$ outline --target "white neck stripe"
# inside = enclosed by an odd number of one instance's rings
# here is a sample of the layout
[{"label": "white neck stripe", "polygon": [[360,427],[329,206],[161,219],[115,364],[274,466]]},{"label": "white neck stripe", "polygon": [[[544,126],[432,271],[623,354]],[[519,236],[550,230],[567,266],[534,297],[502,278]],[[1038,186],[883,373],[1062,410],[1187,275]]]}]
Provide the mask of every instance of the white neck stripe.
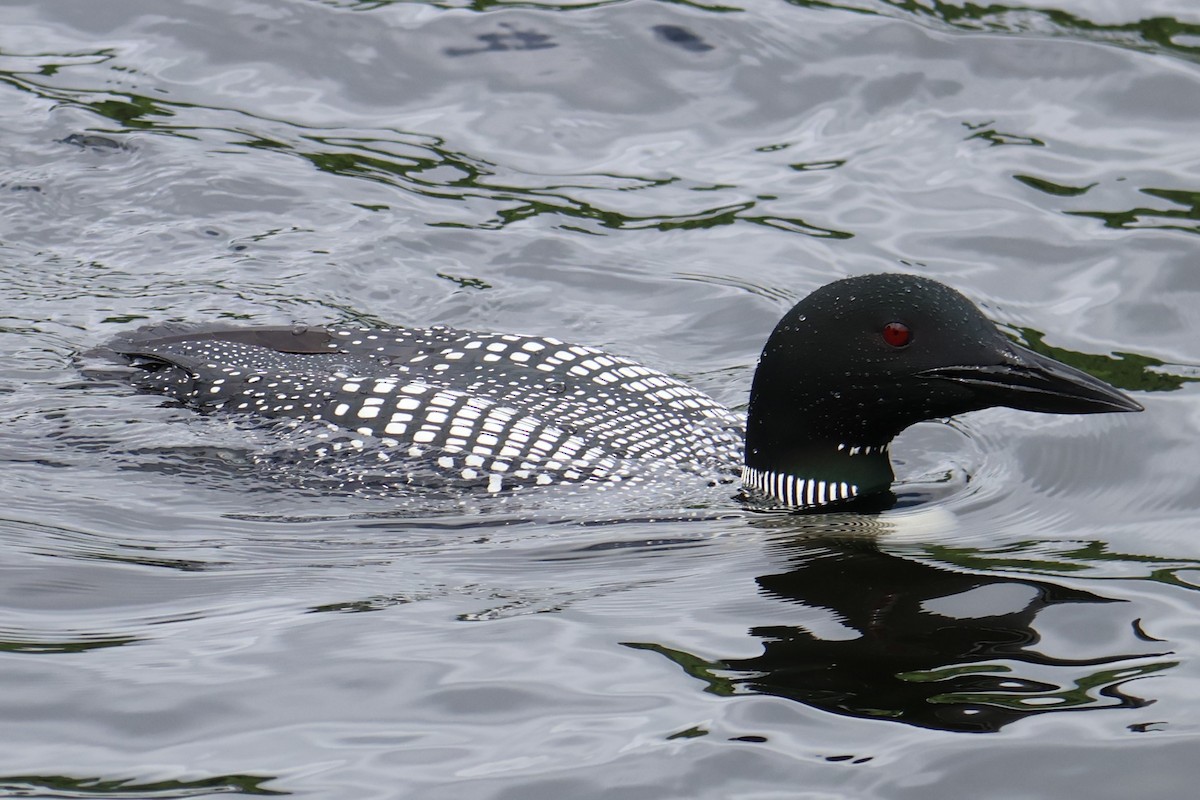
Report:
[{"label": "white neck stripe", "polygon": [[810,507],[824,505],[856,497],[859,492],[858,486],[841,482],[802,478],[792,474],[743,466],[741,478],[743,486],[790,507]]},{"label": "white neck stripe", "polygon": [[847,451],[850,456],[865,455],[869,455],[875,453],[886,453],[888,450],[888,445],[862,446],[852,446],[842,443],[837,446],[838,452]]}]

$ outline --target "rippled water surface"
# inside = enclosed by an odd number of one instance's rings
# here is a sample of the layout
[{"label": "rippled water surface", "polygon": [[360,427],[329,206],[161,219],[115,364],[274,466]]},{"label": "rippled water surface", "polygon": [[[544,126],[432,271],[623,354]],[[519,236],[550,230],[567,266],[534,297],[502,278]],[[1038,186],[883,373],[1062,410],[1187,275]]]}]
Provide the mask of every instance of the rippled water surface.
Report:
[{"label": "rippled water surface", "polygon": [[[709,5],[638,0],[558,5],[512,2],[30,0],[0,3],[0,747],[0,796],[177,798],[225,794],[355,798],[1107,798],[1191,796],[1200,777],[1200,343],[1200,14],[1190,0],[1039,0],[1014,6],[877,0]],[[423,511],[396,499],[304,491],[252,464],[264,432],[181,409],[80,372],[79,354],[144,322],[381,322],[531,332],[605,347],[681,376],[734,407],[743,407],[757,353],[774,322],[801,295],[837,276],[901,269],[951,282],[1024,342],[1117,383],[1146,406],[1144,414],[1050,418],[997,409],[910,430],[895,445],[905,507],[872,518],[747,514],[724,489],[611,499],[550,496],[528,509],[456,501]]]}]

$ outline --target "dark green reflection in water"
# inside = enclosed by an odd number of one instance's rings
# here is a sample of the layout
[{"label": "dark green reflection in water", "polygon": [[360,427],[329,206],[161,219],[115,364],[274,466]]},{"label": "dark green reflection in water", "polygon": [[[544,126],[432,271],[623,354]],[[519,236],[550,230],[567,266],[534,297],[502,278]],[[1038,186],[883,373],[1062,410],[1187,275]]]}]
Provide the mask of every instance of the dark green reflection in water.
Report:
[{"label": "dark green reflection in water", "polygon": [[9,652],[33,654],[54,654],[77,653],[126,645],[141,641],[140,637],[121,636],[102,637],[98,636],[75,639],[51,640],[21,640],[9,638],[0,639],[0,652]]},{"label": "dark green reflection in water", "polygon": [[1200,192],[1195,191],[1153,188],[1144,188],[1140,190],[1143,194],[1175,204],[1181,208],[1160,209],[1145,207],[1137,207],[1123,211],[1066,211],[1070,215],[1094,218],[1104,222],[1105,227],[1119,229],[1142,228],[1176,230],[1200,234]]},{"label": "dark green reflection in water", "polygon": [[339,602],[314,606],[308,609],[308,613],[359,613],[381,611],[389,609],[399,605],[407,605],[425,598],[414,595],[394,595],[388,596],[378,595],[359,600]]},{"label": "dark green reflection in water", "polygon": [[1047,652],[1040,626],[1042,612],[1066,605],[1075,606],[1079,632],[1086,632],[1094,622],[1123,614],[1121,600],[1028,576],[959,569],[939,562],[881,551],[870,536],[859,538],[821,537],[775,543],[786,569],[755,578],[762,596],[807,609],[797,615],[806,620],[825,619],[825,623],[778,625],[780,610],[771,611],[772,625],[758,625],[747,619],[748,634],[761,644],[762,654],[748,658],[707,658],[658,643],[625,643],[629,647],[658,653],[704,684],[706,692],[725,697],[742,694],[772,695],[845,716],[894,721],[918,727],[970,733],[994,732],[1022,718],[1053,712],[1142,707],[1152,702],[1127,691],[1130,681],[1177,667],[1165,644],[1144,635],[1136,619],[1127,620],[1126,634],[1115,636],[1104,623],[1082,648],[1098,655],[1072,659]]},{"label": "dark green reflection in water", "polygon": [[1031,350],[1063,362],[1104,380],[1122,390],[1151,392],[1179,390],[1185,383],[1200,382],[1200,377],[1191,377],[1170,372],[1168,364],[1160,359],[1133,353],[1117,352],[1110,356],[1078,352],[1052,346],[1045,343],[1043,333],[1030,328],[1016,327],[1021,342]]},{"label": "dark green reflection in water", "polygon": [[1000,33],[1051,35],[1112,44],[1146,51],[1167,53],[1193,60],[1200,60],[1200,45],[1188,43],[1189,38],[1200,37],[1200,24],[1182,22],[1170,17],[1156,17],[1118,24],[1101,24],[1064,10],[992,3],[986,4],[943,2],[939,0],[876,0],[859,4],[826,2],[818,0],[786,0],[792,5],[808,8],[843,10],[872,15],[904,16],[918,22],[931,22],[961,30]]},{"label": "dark green reflection in water", "polygon": [[[623,4],[628,0],[593,0],[593,2],[567,3],[539,2],[532,0],[423,0],[421,4],[436,8],[464,10],[483,12],[514,8],[561,12],[593,9],[606,6]],[[325,5],[358,11],[368,11],[392,5],[412,4],[415,0],[317,0]],[[712,12],[739,12],[745,10],[740,7],[701,3],[684,0],[660,0],[668,4]]]},{"label": "dark green reflection in water", "polygon": [[[1182,22],[1171,17],[1153,17],[1120,24],[1101,24],[1064,10],[994,3],[983,4],[945,2],[941,0],[864,0],[860,2],[829,2],[821,0],[786,0],[789,4],[803,8],[847,11],[868,15],[898,16],[919,22],[932,23],[961,30],[1020,34],[1055,35],[1116,44],[1137,49],[1169,53],[1191,59],[1200,58],[1200,46],[1188,43],[1189,38],[1200,37],[1200,25]],[[565,12],[619,4],[625,0],[599,0],[574,4],[516,0],[426,0],[424,4],[432,7],[486,12],[501,9],[521,8]],[[368,11],[411,0],[320,0],[326,5],[359,11]],[[716,13],[742,12],[744,8],[738,5],[708,4],[683,0],[665,0],[671,4]]]},{"label": "dark green reflection in water", "polygon": [[963,126],[972,132],[965,140],[972,140],[977,139],[988,142],[989,146],[997,146],[1010,145],[1044,147],[1046,142],[1033,137],[999,131],[991,127],[994,121],[978,123],[963,122]]},{"label": "dark green reflection in water", "polygon": [[[302,158],[324,173],[357,179],[364,179],[422,197],[460,202],[481,199],[493,202],[491,217],[479,221],[445,220],[428,222],[429,226],[492,230],[540,216],[557,217],[560,228],[596,234],[608,230],[681,230],[751,223],[819,238],[848,239],[854,234],[801,219],[763,213],[759,203],[773,199],[765,196],[724,203],[683,214],[638,216],[572,198],[572,190],[619,192],[650,190],[674,184],[682,191],[706,192],[718,187],[685,184],[677,178],[647,178],[599,173],[568,176],[541,186],[511,185],[496,177],[507,170],[489,161],[450,149],[441,138],[398,131],[385,140],[299,132],[294,141],[285,141],[243,128],[194,127],[183,124],[193,107],[185,103],[171,103],[132,93],[100,92],[49,87],[30,78],[35,75],[53,75],[74,64],[95,64],[111,60],[113,54],[101,51],[89,54],[13,56],[24,68],[0,74],[0,81],[45,100],[82,107],[121,126],[115,133],[138,131],[193,138],[205,130],[226,135],[232,144],[251,149],[274,151]],[[235,115],[250,128],[269,124],[277,128],[278,121],[259,120],[247,113],[225,109],[209,109]],[[554,177],[521,175],[525,180],[554,181]],[[374,210],[384,210],[387,206],[373,205]]]},{"label": "dark green reflection in water", "polygon": [[1049,195],[1060,197],[1073,197],[1083,195],[1098,184],[1094,182],[1082,187],[1075,187],[1054,183],[1048,180],[1026,175],[1017,174],[1012,177],[1024,185]]},{"label": "dark green reflection in water", "polygon": [[214,794],[240,794],[256,796],[282,796],[292,793],[265,788],[262,784],[277,779],[273,776],[226,775],[191,781],[159,781],[144,783],[128,780],[39,775],[0,776],[0,795],[8,797],[50,797],[75,798],[108,797],[152,798],[159,800],[208,796]]},{"label": "dark green reflection in water", "polygon": [[1094,570],[1098,563],[1139,564],[1147,565],[1147,570],[1140,579],[1192,590],[1200,589],[1195,576],[1200,575],[1200,562],[1166,557],[1114,552],[1106,542],[1095,540],[1062,542],[1058,552],[1049,552],[1046,541],[1027,540],[1008,544],[1001,548],[983,550],[933,545],[924,548],[925,554],[943,563],[970,570],[995,570],[1018,571],[1058,576]]},{"label": "dark green reflection in water", "polygon": [[[1200,39],[1200,24],[1182,22],[1172,17],[1152,17],[1124,23],[1110,24],[1098,23],[1065,10],[993,3],[986,4],[945,2],[941,0],[864,0],[860,2],[828,2],[821,0],[785,0],[791,5],[810,9],[844,11],[874,16],[889,16],[966,31],[998,33],[1050,35],[1111,44],[1145,51],[1166,53],[1191,60],[1200,60],[1200,46],[1190,40]],[[427,0],[424,4],[433,7],[487,12],[500,9],[523,8],[561,12],[586,10],[621,3],[625,0],[603,0],[576,4],[542,3],[525,0]],[[322,0],[325,4],[358,11],[367,11],[410,0]],[[670,4],[715,13],[742,12],[744,8],[736,5],[706,4],[681,0],[667,0]]]},{"label": "dark green reflection in water", "polygon": [[822,171],[839,168],[847,163],[845,159],[816,162],[798,163],[789,165],[793,170],[800,171]]},{"label": "dark green reflection in water", "polygon": [[756,213],[757,200],[721,205],[688,214],[643,216],[630,215],[577,200],[568,194],[569,190],[641,191],[679,183],[677,178],[655,179],[603,174],[575,177],[580,183],[559,183],[533,189],[497,183],[494,179],[500,169],[495,164],[447,149],[439,138],[397,134],[410,153],[402,158],[380,150],[397,143],[379,140],[326,138],[312,136],[304,138],[328,148],[307,150],[281,142],[257,139],[243,141],[247,146],[293,153],[310,161],[318,170],[337,175],[366,179],[431,198],[458,200],[483,197],[501,204],[492,218],[481,222],[444,221],[427,223],[434,227],[481,229],[497,229],[543,215],[566,217],[561,226],[592,233],[567,222],[590,222],[606,230],[673,230],[716,227],[748,222],[820,238],[851,239],[852,233],[819,226],[800,219]]}]

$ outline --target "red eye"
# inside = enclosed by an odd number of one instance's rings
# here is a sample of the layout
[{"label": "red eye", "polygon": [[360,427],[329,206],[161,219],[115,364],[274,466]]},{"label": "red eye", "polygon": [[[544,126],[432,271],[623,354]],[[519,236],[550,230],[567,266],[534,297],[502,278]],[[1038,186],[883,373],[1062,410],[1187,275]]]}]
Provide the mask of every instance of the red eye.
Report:
[{"label": "red eye", "polygon": [[885,341],[890,345],[898,348],[906,346],[911,341],[911,332],[908,326],[900,322],[891,322],[884,326],[882,330],[882,335]]}]

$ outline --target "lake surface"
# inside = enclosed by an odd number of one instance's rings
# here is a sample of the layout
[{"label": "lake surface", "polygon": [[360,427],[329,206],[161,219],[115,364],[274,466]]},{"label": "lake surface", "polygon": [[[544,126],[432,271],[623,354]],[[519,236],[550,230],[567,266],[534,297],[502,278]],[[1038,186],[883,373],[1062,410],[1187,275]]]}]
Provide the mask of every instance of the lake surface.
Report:
[{"label": "lake surface", "polygon": [[[1037,0],[1014,6],[874,0],[709,5],[638,0],[555,5],[511,2],[29,0],[0,3],[0,747],[0,796],[121,798],[287,795],[320,798],[743,798],[747,800],[1191,797],[1200,778],[1200,195],[1200,12],[1191,0]],[[1060,418],[997,409],[911,429],[895,444],[902,507],[876,517],[758,515],[743,510],[727,490],[681,486],[676,496],[541,499],[527,508],[490,508],[469,498],[425,510],[399,498],[342,496],[301,488],[253,462],[270,444],[262,432],[83,375],[80,354],[141,323],[168,321],[274,323],[382,322],[535,333],[603,347],[668,371],[743,410],[758,350],[781,313],[813,288],[843,275],[902,270],[933,276],[965,292],[1017,338],[1116,383],[1146,405],[1146,413]]]}]

